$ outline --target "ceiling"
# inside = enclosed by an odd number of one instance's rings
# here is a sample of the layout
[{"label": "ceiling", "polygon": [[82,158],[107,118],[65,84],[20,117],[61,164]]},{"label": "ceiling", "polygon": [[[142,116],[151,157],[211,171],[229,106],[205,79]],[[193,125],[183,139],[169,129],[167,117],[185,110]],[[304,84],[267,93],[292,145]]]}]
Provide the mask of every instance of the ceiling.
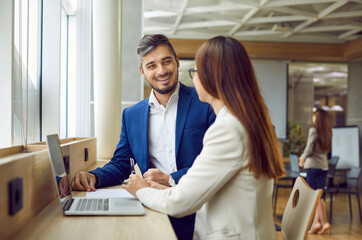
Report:
[{"label": "ceiling", "polygon": [[[362,37],[362,0],[144,0],[144,34],[163,33],[170,38],[181,39],[207,39],[218,35],[231,36],[239,40],[260,41],[295,42],[330,43],[344,43]],[[312,76],[315,88],[315,94],[319,96],[345,96],[347,91],[347,64],[297,63],[289,64],[289,76]]]},{"label": "ceiling", "polygon": [[362,36],[362,0],[144,0],[144,33],[162,33],[171,38],[207,39],[218,35],[231,36],[239,40],[266,41],[306,42],[325,43],[344,43]]}]

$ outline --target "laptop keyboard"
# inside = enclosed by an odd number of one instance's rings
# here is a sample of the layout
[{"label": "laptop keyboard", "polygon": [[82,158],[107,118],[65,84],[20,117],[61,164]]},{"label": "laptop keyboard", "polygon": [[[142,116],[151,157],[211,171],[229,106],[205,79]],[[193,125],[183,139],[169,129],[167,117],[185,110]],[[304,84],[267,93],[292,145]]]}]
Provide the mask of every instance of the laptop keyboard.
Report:
[{"label": "laptop keyboard", "polygon": [[109,199],[94,199],[88,198],[86,199],[80,199],[80,200],[77,205],[76,210],[77,211],[109,211]]}]

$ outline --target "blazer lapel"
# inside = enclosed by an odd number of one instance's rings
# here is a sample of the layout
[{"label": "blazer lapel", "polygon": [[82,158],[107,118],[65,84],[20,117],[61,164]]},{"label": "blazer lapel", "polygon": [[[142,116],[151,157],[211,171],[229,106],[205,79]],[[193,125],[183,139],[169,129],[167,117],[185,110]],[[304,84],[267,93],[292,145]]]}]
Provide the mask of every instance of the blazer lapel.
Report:
[{"label": "blazer lapel", "polygon": [[139,139],[141,139],[141,146],[137,146],[137,147],[141,153],[142,151],[142,158],[146,160],[140,162],[144,163],[143,166],[138,166],[141,168],[141,172],[144,173],[150,167],[149,148],[148,128],[149,124],[149,110],[150,108],[148,104],[148,101],[145,101],[145,103],[141,110],[139,114],[140,120],[139,131],[137,131],[140,135],[139,134]]},{"label": "blazer lapel", "polygon": [[188,114],[189,108],[191,103],[190,90],[185,86],[181,83],[180,84],[179,97],[177,110],[176,125],[176,134],[175,138],[176,144],[176,152],[175,150],[176,162],[177,160],[177,154],[179,149],[179,145],[182,137],[185,124]]}]

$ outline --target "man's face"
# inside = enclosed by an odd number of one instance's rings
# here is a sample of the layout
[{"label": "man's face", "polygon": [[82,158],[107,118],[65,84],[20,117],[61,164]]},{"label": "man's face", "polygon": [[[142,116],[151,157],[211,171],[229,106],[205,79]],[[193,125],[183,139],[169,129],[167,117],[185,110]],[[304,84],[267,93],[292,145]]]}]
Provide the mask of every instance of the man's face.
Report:
[{"label": "man's face", "polygon": [[178,80],[178,69],[179,65],[178,56],[175,60],[175,58],[169,49],[167,45],[160,45],[143,57],[142,64],[142,69],[139,65],[139,69],[142,75],[148,82],[155,91],[160,94],[168,94],[172,92],[176,88]]}]

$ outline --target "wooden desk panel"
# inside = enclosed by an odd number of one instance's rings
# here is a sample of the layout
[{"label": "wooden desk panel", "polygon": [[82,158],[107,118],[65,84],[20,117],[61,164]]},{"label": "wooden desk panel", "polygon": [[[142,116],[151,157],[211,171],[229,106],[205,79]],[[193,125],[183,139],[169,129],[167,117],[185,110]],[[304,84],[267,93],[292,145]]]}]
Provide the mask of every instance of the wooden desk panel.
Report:
[{"label": "wooden desk panel", "polygon": [[[155,240],[164,239],[177,239],[167,215],[146,208],[146,215],[142,216],[64,216],[58,198],[56,198],[33,219],[25,227],[19,234],[15,235],[12,239],[27,240],[50,239],[54,240],[61,239],[73,240],[85,239],[89,240],[96,239],[120,239],[124,240],[145,239]],[[91,170],[97,167],[101,167],[110,160],[101,160],[96,162],[88,168]],[[72,196],[84,197],[87,192],[74,191]],[[113,189],[120,188],[120,184],[116,186],[108,187]]]},{"label": "wooden desk panel", "polygon": [[137,239],[177,239],[167,216],[146,208],[146,216],[101,216],[63,216],[59,200],[56,199],[53,201],[16,235],[12,238],[17,240],[28,239],[26,240],[50,239],[54,240],[61,239],[74,240],[85,239],[89,240],[96,239],[128,239],[132,240]]}]

